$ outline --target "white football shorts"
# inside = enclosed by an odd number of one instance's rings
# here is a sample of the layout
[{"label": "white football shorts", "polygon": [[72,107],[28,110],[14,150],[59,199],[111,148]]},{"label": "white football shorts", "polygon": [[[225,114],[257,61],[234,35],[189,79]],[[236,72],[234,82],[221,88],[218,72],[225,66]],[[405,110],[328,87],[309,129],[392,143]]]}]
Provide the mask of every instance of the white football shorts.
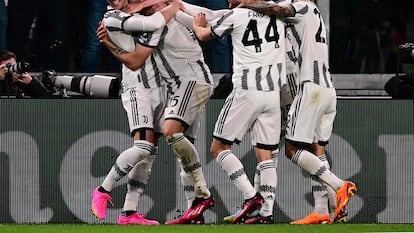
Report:
[{"label": "white football shorts", "polygon": [[166,95],[166,90],[164,86],[160,86],[162,87],[148,89],[141,87],[130,88],[123,91],[121,95],[122,103],[125,111],[126,111],[128,119],[130,131],[131,133],[138,129],[153,129],[155,133],[162,133],[162,129],[164,122],[164,111],[166,104],[167,100]]},{"label": "white football shorts", "polygon": [[276,149],[280,139],[281,127],[280,91],[273,91],[265,92],[254,90],[244,90],[236,88],[232,92],[227,98],[222,108],[215,125],[213,136],[218,139],[228,144],[232,144],[234,142],[239,143],[247,131],[250,129],[251,135],[252,145],[259,148],[272,150]]},{"label": "white football shorts", "polygon": [[299,91],[293,101],[288,114],[288,119],[286,129],[286,138],[293,141],[307,143],[320,142],[327,142],[332,134],[333,124],[336,114],[336,92],[334,88],[329,88],[320,86],[311,82],[306,82],[300,85]]},{"label": "white football shorts", "polygon": [[167,106],[165,110],[165,119],[172,119],[177,120],[181,122],[185,125],[186,129],[185,134],[190,137],[195,139],[200,125],[200,121],[207,102],[212,94],[213,90],[213,85],[206,83],[202,83],[192,80],[182,80],[172,86],[169,86],[168,95],[168,102]]}]

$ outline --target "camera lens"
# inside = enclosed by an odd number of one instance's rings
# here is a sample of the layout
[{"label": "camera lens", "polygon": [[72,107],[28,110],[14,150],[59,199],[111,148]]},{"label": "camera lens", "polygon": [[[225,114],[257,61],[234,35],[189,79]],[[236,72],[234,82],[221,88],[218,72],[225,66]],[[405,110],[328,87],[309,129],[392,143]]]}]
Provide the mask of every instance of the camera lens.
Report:
[{"label": "camera lens", "polygon": [[12,64],[10,63],[6,64],[7,69],[8,67],[8,72],[10,73],[14,73],[21,74],[27,72],[28,72],[28,68],[30,67],[30,64],[26,62],[17,62],[19,63]]}]

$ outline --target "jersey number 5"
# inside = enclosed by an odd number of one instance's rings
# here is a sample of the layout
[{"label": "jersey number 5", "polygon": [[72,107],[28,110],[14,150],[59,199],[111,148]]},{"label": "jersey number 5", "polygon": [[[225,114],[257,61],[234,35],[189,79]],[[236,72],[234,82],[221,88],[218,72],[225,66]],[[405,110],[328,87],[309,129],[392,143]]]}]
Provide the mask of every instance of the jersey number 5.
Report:
[{"label": "jersey number 5", "polygon": [[[242,42],[244,46],[255,46],[256,52],[258,53],[262,52],[261,45],[263,41],[260,37],[257,26],[257,20],[250,20],[248,24],[244,34],[243,35]],[[267,42],[275,41],[275,48],[279,48],[279,34],[277,30],[276,17],[271,17],[266,29],[265,38]],[[249,39],[249,37],[251,38],[253,39]]]}]

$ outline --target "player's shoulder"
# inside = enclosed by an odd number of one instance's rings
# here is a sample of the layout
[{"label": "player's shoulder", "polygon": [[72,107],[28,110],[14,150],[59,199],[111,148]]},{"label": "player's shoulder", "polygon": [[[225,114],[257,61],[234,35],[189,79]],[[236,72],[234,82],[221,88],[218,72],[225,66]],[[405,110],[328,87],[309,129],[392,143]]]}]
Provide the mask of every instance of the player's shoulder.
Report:
[{"label": "player's shoulder", "polygon": [[251,9],[245,8],[234,8],[232,9],[228,12],[225,14],[235,16],[241,15],[245,15],[248,12],[252,11]]},{"label": "player's shoulder", "polygon": [[308,1],[298,1],[291,3],[291,5],[298,14],[305,14],[309,12],[310,12],[311,9],[316,8],[316,7],[315,3]]},{"label": "player's shoulder", "polygon": [[118,10],[112,9],[108,9],[104,14],[103,18],[104,20],[108,18],[113,17],[121,18],[130,17],[131,15],[131,14]]}]

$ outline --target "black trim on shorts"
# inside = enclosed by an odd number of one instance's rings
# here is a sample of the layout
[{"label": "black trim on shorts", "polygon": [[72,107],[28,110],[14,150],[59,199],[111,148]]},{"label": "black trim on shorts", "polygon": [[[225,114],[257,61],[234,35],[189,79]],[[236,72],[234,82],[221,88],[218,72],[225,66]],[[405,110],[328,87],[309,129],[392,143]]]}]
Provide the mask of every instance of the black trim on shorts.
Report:
[{"label": "black trim on shorts", "polygon": [[298,149],[303,149],[308,151],[312,151],[312,144],[308,143],[295,141],[288,139],[284,138],[286,139],[284,140],[288,142],[297,148]]},{"label": "black trim on shorts", "polygon": [[151,131],[155,131],[153,130],[155,129],[151,128],[145,127],[147,128],[142,128],[136,129],[131,132],[131,136],[134,137],[136,133],[139,133],[139,138],[140,136],[139,140],[145,140],[146,142],[146,132],[147,130]]},{"label": "black trim on shorts", "polygon": [[230,145],[230,146],[234,144],[233,143],[239,144],[240,142],[239,140],[231,141],[212,135],[214,136],[212,137],[219,141],[223,143],[223,144]]},{"label": "black trim on shorts", "polygon": [[329,142],[330,141],[318,141],[318,145],[322,146],[326,146]]},{"label": "black trim on shorts", "polygon": [[268,145],[257,143],[256,146],[257,148],[267,150],[271,150],[271,151],[275,150],[279,148],[279,144]]}]

